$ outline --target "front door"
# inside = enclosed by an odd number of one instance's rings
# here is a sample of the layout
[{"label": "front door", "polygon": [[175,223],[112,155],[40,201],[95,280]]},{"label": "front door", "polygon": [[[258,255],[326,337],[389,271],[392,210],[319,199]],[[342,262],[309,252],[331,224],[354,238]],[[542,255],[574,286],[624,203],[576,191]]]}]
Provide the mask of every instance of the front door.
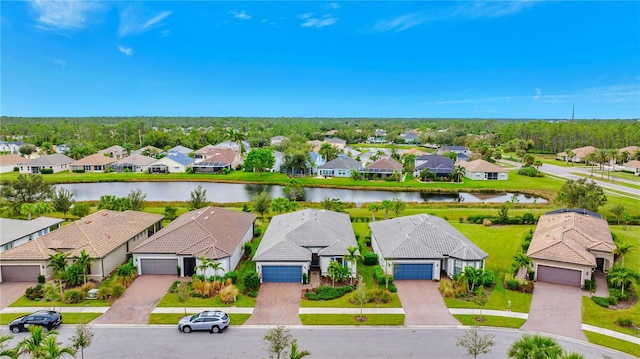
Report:
[{"label": "front door", "polygon": [[196,258],[194,257],[185,257],[184,260],[184,273],[185,277],[190,277],[194,275],[195,273]]},{"label": "front door", "polygon": [[596,258],[597,268],[598,270],[603,271],[604,269],[604,258]]},{"label": "front door", "polygon": [[320,263],[319,262],[319,257],[318,253],[312,253],[312,257],[311,264],[312,267],[319,267]]}]

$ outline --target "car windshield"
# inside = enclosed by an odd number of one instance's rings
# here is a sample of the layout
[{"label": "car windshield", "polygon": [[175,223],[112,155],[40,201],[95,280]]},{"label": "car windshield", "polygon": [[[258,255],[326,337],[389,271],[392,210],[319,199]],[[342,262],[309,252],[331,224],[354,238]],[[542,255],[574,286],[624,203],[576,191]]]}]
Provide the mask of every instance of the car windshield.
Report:
[{"label": "car windshield", "polygon": [[197,314],[195,315],[194,315],[190,317],[190,321],[192,321],[192,322],[198,318],[200,316]]}]

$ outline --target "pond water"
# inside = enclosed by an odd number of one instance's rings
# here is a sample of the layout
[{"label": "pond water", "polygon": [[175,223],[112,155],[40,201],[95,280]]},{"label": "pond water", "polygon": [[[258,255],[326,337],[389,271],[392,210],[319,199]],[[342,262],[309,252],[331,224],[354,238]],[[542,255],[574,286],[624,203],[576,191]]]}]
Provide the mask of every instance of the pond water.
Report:
[{"label": "pond water", "polygon": [[[272,198],[282,197],[282,186],[272,185],[219,183],[206,182],[111,182],[103,183],[60,184],[55,187],[66,188],[74,194],[74,199],[80,201],[99,200],[102,195],[113,195],[117,197],[126,197],[130,192],[139,188],[146,194],[146,201],[189,201],[191,192],[200,184],[206,190],[207,200],[218,203],[241,202],[249,202],[254,195],[264,191],[268,192]],[[319,202],[326,198],[337,198],[344,202],[353,202],[359,204],[369,202],[380,202],[388,199],[399,198],[406,202],[428,202],[501,203],[512,200],[512,193],[464,193],[452,194],[381,191],[352,189],[316,188],[305,188],[303,197],[300,201]],[[547,203],[544,198],[528,195],[518,194],[516,198],[522,203]]]}]

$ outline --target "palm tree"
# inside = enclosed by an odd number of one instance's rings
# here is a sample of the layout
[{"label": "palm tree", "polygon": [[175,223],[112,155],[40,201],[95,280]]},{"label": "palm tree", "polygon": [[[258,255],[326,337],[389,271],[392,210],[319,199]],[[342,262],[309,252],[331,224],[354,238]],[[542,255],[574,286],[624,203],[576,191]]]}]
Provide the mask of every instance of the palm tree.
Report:
[{"label": "palm tree", "polygon": [[[344,259],[350,263],[351,263],[353,268],[355,268],[357,264],[357,259],[361,257],[360,254],[356,254],[356,251],[358,251],[358,247],[352,246],[347,247],[348,254],[344,256]],[[353,282],[353,277],[350,272],[350,276],[349,274],[351,285]]]},{"label": "palm tree", "polygon": [[593,167],[593,163],[597,161],[597,157],[596,152],[590,152],[585,158],[585,163],[588,163],[591,167],[591,176],[593,176],[593,171],[594,171]]},{"label": "palm tree", "polygon": [[69,346],[65,347],[60,347],[56,341],[56,336],[50,335],[45,338],[43,343],[42,354],[44,359],[59,359],[65,356],[75,357],[76,350]]},{"label": "palm tree", "polygon": [[554,339],[537,335],[524,334],[521,339],[513,343],[508,350],[507,354],[509,358],[518,359],[534,359],[553,358],[558,356],[562,353],[562,349]]},{"label": "palm tree", "polygon": [[598,162],[600,166],[601,172],[601,178],[604,178],[604,166],[607,162],[609,159],[609,153],[606,149],[601,149],[597,151],[596,156]]},{"label": "palm tree", "polygon": [[471,266],[467,266],[462,273],[464,281],[466,282],[467,286],[469,292],[474,292],[475,285],[479,283],[483,275],[483,269],[479,268],[477,269]]},{"label": "palm tree", "polygon": [[338,152],[336,148],[330,144],[326,142],[324,142],[321,146],[318,152],[324,159],[327,163],[328,162],[336,158],[337,158],[337,152]]},{"label": "palm tree", "polygon": [[369,204],[367,208],[372,212],[372,221],[375,221],[375,214],[380,208],[380,206],[374,203],[370,204]]},{"label": "palm tree", "polygon": [[238,147],[238,151],[240,152],[241,156],[244,155],[245,150],[243,144],[241,142],[245,140],[245,136],[243,133],[236,131],[232,129],[229,129],[225,135],[226,138],[233,142],[236,142]]},{"label": "palm tree", "polygon": [[16,350],[12,349],[9,349],[5,348],[5,342],[7,342],[13,339],[13,335],[9,334],[0,333],[0,358],[4,358],[17,359],[17,354]]},{"label": "palm tree", "polygon": [[385,211],[385,219],[388,220],[389,218],[389,211],[392,210],[393,206],[393,202],[390,200],[384,200],[381,202],[381,206]]},{"label": "palm tree", "polygon": [[98,259],[88,255],[85,250],[86,249],[82,249],[79,256],[75,256],[74,258],[77,264],[78,263],[83,269],[84,282],[86,285],[87,281],[87,272],[91,272],[90,271],[91,262],[95,261]]},{"label": "palm tree", "polygon": [[619,256],[622,260],[622,267],[624,267],[624,256],[628,254],[633,250],[634,246],[627,243],[619,243],[614,251],[614,255]]},{"label": "palm tree", "polygon": [[200,270],[202,271],[202,275],[205,276],[205,281],[206,279],[206,271],[209,267],[210,269],[210,263],[211,261],[204,256],[206,255],[202,255],[200,259],[200,264],[196,266],[195,267],[196,272]]},{"label": "palm tree", "polygon": [[621,288],[621,294],[624,295],[624,291],[625,285],[630,286],[636,284],[640,279],[638,273],[628,268],[623,268],[621,267],[617,268],[613,267],[615,268],[609,272],[607,276],[607,279],[611,285]]},{"label": "palm tree", "polygon": [[531,258],[527,257],[525,252],[521,252],[519,253],[513,257],[514,261],[514,264],[516,264],[518,268],[519,272],[522,268],[529,269],[532,263]]},{"label": "palm tree", "polygon": [[291,344],[291,349],[289,354],[289,358],[292,359],[300,359],[311,354],[308,350],[299,350],[298,347],[297,343],[294,339]]},{"label": "palm tree", "polygon": [[585,359],[585,357],[581,354],[574,352],[564,352],[560,355],[559,359]]},{"label": "palm tree", "polygon": [[38,359],[46,357],[44,352],[45,344],[45,340],[50,336],[54,338],[59,333],[54,330],[49,331],[45,331],[42,326],[30,326],[28,329],[30,333],[30,336],[24,339],[17,344],[16,350],[18,358],[24,354],[29,354],[33,358],[38,358]]},{"label": "palm tree", "polygon": [[456,178],[456,182],[461,182],[461,178],[463,177],[465,173],[465,168],[460,165],[456,165],[452,173],[455,177]]},{"label": "palm tree", "polygon": [[218,270],[222,270],[224,273],[224,269],[222,267],[222,263],[213,261],[209,261],[209,268],[210,268],[214,270],[214,276],[218,277],[217,276]]},{"label": "palm tree", "polygon": [[575,158],[576,154],[572,150],[568,149],[566,153],[567,153],[566,158],[566,159],[571,161],[571,165],[573,166],[573,158]]},{"label": "palm tree", "polygon": [[68,254],[57,252],[59,253],[49,255],[50,260],[49,261],[48,267],[52,267],[53,273],[54,278],[58,280],[60,285],[60,296],[62,299],[63,291],[62,281],[65,272],[68,266],[67,258]]}]

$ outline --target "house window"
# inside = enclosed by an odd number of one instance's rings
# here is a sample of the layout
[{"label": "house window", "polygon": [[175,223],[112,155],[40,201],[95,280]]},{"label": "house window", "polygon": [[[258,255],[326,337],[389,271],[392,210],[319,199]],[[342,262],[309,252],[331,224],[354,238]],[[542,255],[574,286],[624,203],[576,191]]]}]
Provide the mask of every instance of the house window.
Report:
[{"label": "house window", "polygon": [[463,261],[459,260],[456,259],[454,263],[454,275],[459,273],[462,272],[463,268]]},{"label": "house window", "polygon": [[341,257],[331,257],[331,258],[332,261],[336,261],[342,265],[345,266],[347,266],[347,262],[342,260],[344,259]]},{"label": "house window", "polygon": [[85,170],[83,171],[91,171],[91,166],[89,165],[85,165],[83,169]]}]

